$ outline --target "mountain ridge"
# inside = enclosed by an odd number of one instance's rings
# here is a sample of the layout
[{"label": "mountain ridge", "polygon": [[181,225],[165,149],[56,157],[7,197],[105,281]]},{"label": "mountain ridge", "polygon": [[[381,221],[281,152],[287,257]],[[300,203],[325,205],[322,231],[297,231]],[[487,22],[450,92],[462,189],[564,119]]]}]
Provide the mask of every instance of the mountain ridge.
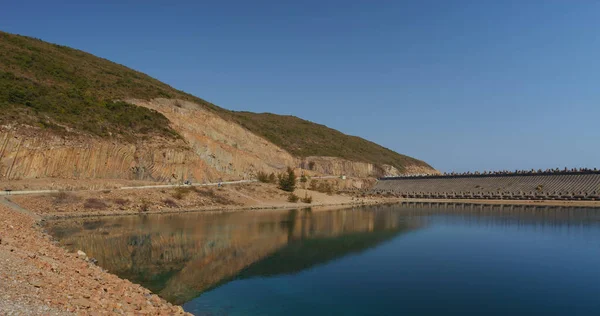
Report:
[{"label": "mountain ridge", "polygon": [[314,123],[294,116],[227,110],[205,100],[175,88],[143,73],[83,51],[24,36],[11,34],[0,31],[0,110],[4,113],[0,118],[0,125],[11,126],[22,124],[58,135],[65,134],[88,135],[94,137],[126,143],[134,143],[143,140],[159,138],[171,143],[186,142],[163,113],[152,108],[130,103],[130,99],[146,100],[171,99],[174,107],[178,107],[180,102],[191,102],[231,123],[237,124],[252,133],[267,140],[300,160],[312,156],[334,157],[373,165],[382,170],[384,165],[392,166],[401,173],[414,166],[434,172],[433,168],[424,162],[398,153],[357,136],[350,136],[321,124]]}]

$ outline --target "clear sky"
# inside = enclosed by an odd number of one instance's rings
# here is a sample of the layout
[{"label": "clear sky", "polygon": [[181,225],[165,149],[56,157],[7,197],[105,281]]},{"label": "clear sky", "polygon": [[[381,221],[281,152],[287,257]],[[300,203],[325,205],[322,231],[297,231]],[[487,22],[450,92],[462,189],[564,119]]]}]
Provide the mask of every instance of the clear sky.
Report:
[{"label": "clear sky", "polygon": [[175,87],[229,109],[290,114],[323,124],[349,134],[361,136],[394,150],[426,161],[442,171],[517,169],[559,167],[600,167],[600,2],[556,0],[390,1],[117,1],[45,1],[3,0],[0,9],[0,30],[34,37],[84,50],[151,75]]}]

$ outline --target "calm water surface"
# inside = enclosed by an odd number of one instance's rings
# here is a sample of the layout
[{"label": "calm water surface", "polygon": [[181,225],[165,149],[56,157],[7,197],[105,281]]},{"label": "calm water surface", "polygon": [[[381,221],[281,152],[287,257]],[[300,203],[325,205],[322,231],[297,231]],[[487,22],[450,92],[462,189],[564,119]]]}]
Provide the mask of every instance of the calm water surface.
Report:
[{"label": "calm water surface", "polygon": [[198,213],[120,217],[50,222],[48,228],[63,244],[74,250],[80,249],[98,260],[100,265],[113,273],[143,285],[173,303],[182,304],[185,310],[198,315],[428,315],[449,314],[476,315],[600,315],[600,209],[413,204],[408,205],[379,206],[329,211],[294,210],[290,211],[254,211],[216,214]]}]

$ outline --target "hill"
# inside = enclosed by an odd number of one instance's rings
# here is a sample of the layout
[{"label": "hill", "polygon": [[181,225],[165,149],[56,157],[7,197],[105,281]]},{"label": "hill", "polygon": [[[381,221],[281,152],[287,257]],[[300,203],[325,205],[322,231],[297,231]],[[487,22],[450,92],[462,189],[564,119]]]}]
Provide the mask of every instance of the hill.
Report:
[{"label": "hill", "polygon": [[251,132],[264,138],[299,158],[310,156],[328,156],[369,163],[379,166],[385,164],[393,166],[402,171],[408,165],[430,168],[425,162],[396,153],[388,149],[358,137],[346,135],[330,128],[291,116],[229,111],[197,97],[178,90],[147,75],[82,51],[28,37],[0,32],[0,112],[0,124],[20,123],[41,128],[57,134],[72,133],[91,135],[96,137],[117,139],[126,142],[134,142],[139,139],[156,137],[177,138],[182,137],[172,127],[168,119],[158,111],[124,102],[130,99],[150,100],[158,98],[185,100],[196,104],[228,121],[238,123]]},{"label": "hill", "polygon": [[242,126],[264,137],[297,157],[324,156],[339,157],[347,160],[368,162],[377,165],[391,165],[402,171],[406,165],[429,167],[426,163],[408,156],[402,155],[367,140],[354,136],[347,135],[323,125],[318,124],[292,116],[285,116],[268,113],[234,112],[234,119]]}]

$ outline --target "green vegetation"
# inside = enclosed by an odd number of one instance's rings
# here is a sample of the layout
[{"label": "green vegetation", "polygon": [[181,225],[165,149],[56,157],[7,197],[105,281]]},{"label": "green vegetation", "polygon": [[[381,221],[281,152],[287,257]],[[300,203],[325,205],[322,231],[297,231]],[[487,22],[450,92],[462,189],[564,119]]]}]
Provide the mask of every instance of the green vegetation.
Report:
[{"label": "green vegetation", "polygon": [[257,180],[260,182],[265,183],[269,183],[269,177],[267,173],[260,171],[257,174]]},{"label": "green vegetation", "polygon": [[312,200],[312,196],[308,196],[308,195],[305,191],[305,196],[300,200],[304,203],[308,203],[308,204],[312,203],[313,199]]},{"label": "green vegetation", "polygon": [[308,179],[305,175],[301,175],[300,180],[301,183],[305,183],[309,180]]},{"label": "green vegetation", "polygon": [[288,166],[287,173],[279,175],[279,188],[284,191],[291,192],[295,191],[296,181],[296,176],[293,169],[289,167]]},{"label": "green vegetation", "polygon": [[[384,164],[391,165],[402,171],[408,165],[430,167],[425,162],[400,154],[359,137],[346,135],[331,128],[292,116],[285,116],[267,113],[235,112],[231,114],[234,120],[247,129],[265,138],[296,156],[300,157],[319,156],[325,156],[338,157],[354,161],[368,162],[380,167]],[[309,162],[309,170],[314,168],[314,162]]]},{"label": "green vegetation", "polygon": [[[127,98],[150,100],[158,97],[192,101],[230,121],[237,122],[252,132],[265,138],[298,157],[321,156],[339,157],[351,160],[372,163],[380,168],[384,164],[392,165],[402,171],[408,165],[429,166],[424,162],[394,152],[362,138],[346,135],[333,129],[292,116],[283,116],[272,114],[228,111],[197,97],[175,89],[147,75],[82,51],[32,38],[0,32],[0,124],[11,123],[22,123],[51,130],[56,133],[81,132],[102,137],[117,137],[126,141],[133,141],[138,138],[158,136],[170,138],[180,137],[170,128],[168,119],[158,112],[124,102]],[[309,170],[314,168],[314,162],[309,162]]]},{"label": "green vegetation", "polygon": [[288,197],[287,201],[293,203],[297,203],[300,198],[296,195],[294,193],[290,193]]},{"label": "green vegetation", "polygon": [[257,179],[259,182],[266,183],[276,183],[277,180],[275,175],[274,173],[268,174],[262,171],[257,173]]},{"label": "green vegetation", "polygon": [[137,136],[163,136],[171,138],[179,136],[169,126],[169,122],[161,113],[145,108],[136,106],[122,101],[128,98],[150,99],[158,97],[190,99],[210,107],[208,103],[180,92],[159,81],[141,73],[81,51],[31,38],[0,32],[0,110],[3,114],[0,118],[0,123],[18,122],[62,132],[68,128],[103,137],[114,135],[132,141]]}]

